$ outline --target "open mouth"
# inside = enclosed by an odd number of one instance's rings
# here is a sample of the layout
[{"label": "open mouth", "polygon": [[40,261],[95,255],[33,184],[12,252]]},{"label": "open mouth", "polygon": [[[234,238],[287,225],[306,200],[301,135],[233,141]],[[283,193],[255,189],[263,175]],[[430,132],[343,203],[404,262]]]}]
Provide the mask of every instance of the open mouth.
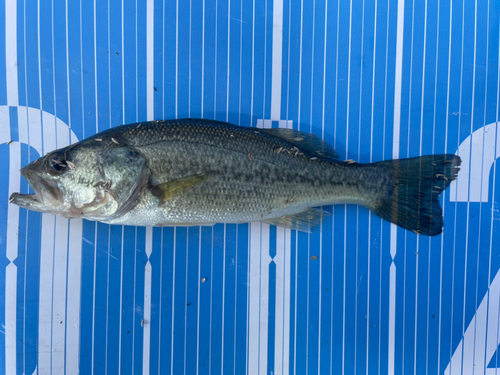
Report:
[{"label": "open mouth", "polygon": [[25,178],[33,190],[35,194],[27,194],[13,193],[9,199],[9,203],[13,203],[21,207],[37,211],[48,211],[53,206],[57,205],[61,200],[61,195],[54,181],[46,180],[40,177],[28,169],[28,166],[21,169],[21,173]]},{"label": "open mouth", "polygon": [[14,193],[10,196],[9,201],[9,203],[13,203],[19,206],[27,208],[34,209],[41,204],[41,202],[36,194],[24,194]]}]

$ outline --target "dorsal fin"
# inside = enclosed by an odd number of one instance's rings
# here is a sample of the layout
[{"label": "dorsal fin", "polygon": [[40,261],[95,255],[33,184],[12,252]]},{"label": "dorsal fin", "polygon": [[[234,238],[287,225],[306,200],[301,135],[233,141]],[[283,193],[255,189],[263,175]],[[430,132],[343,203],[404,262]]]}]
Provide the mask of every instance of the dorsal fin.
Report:
[{"label": "dorsal fin", "polygon": [[[340,157],[333,147],[324,140],[316,136],[316,135],[292,129],[280,128],[272,128],[268,129],[256,128],[248,128],[280,138],[290,143],[304,151],[311,157],[319,157],[335,159]],[[219,120],[203,119],[188,118],[179,120],[204,122],[221,125],[233,125],[226,122],[218,121]]]},{"label": "dorsal fin", "polygon": [[322,139],[312,134],[291,129],[279,128],[273,128],[271,129],[258,129],[261,131],[287,141],[287,142],[291,143],[302,150],[308,152],[312,156],[337,159],[339,156],[332,146]]}]

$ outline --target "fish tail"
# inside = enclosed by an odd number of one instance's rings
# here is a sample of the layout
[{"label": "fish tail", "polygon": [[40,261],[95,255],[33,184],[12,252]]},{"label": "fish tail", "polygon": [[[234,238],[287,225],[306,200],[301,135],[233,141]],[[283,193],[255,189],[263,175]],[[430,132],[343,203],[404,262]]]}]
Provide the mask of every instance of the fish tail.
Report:
[{"label": "fish tail", "polygon": [[450,154],[431,155],[406,159],[392,160],[376,163],[378,167],[385,169],[385,173],[392,177],[377,204],[371,209],[379,216],[399,226],[417,233],[432,236],[441,234],[443,226],[442,209],[439,202],[441,194],[457,176],[461,160],[458,156]]}]

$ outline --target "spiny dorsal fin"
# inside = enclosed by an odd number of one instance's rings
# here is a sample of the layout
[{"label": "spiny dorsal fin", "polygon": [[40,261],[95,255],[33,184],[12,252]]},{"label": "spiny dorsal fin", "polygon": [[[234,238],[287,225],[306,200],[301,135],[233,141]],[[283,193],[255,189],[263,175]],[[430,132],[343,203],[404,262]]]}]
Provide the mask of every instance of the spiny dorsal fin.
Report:
[{"label": "spiny dorsal fin", "polygon": [[166,202],[179,194],[185,190],[189,188],[204,182],[211,178],[211,175],[208,173],[204,173],[196,175],[181,178],[157,185],[151,188],[151,193],[155,196],[160,200],[160,204],[164,204]]},{"label": "spiny dorsal fin", "polygon": [[316,208],[311,208],[296,214],[283,216],[275,219],[263,220],[263,222],[274,225],[297,230],[309,233],[315,233],[320,231],[321,229],[320,225],[323,220],[331,215],[330,213],[324,210]]},{"label": "spiny dorsal fin", "polygon": [[261,131],[272,135],[287,141],[288,142],[293,144],[302,150],[307,152],[312,156],[338,159],[339,156],[332,146],[322,139],[312,134],[291,129],[279,128],[273,128],[271,129],[258,129]]}]

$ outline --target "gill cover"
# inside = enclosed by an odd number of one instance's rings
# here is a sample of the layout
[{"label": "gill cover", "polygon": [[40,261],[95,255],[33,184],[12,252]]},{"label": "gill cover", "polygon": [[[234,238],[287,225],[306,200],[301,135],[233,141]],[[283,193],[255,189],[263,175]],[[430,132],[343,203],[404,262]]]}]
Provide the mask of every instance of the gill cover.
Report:
[{"label": "gill cover", "polygon": [[128,146],[117,146],[113,145],[100,152],[96,152],[98,167],[101,178],[101,180],[96,187],[101,188],[111,195],[118,205],[117,209],[109,219],[113,219],[119,217],[134,208],[138,201],[138,198],[145,185],[147,173],[147,168],[146,161],[140,153]]}]

